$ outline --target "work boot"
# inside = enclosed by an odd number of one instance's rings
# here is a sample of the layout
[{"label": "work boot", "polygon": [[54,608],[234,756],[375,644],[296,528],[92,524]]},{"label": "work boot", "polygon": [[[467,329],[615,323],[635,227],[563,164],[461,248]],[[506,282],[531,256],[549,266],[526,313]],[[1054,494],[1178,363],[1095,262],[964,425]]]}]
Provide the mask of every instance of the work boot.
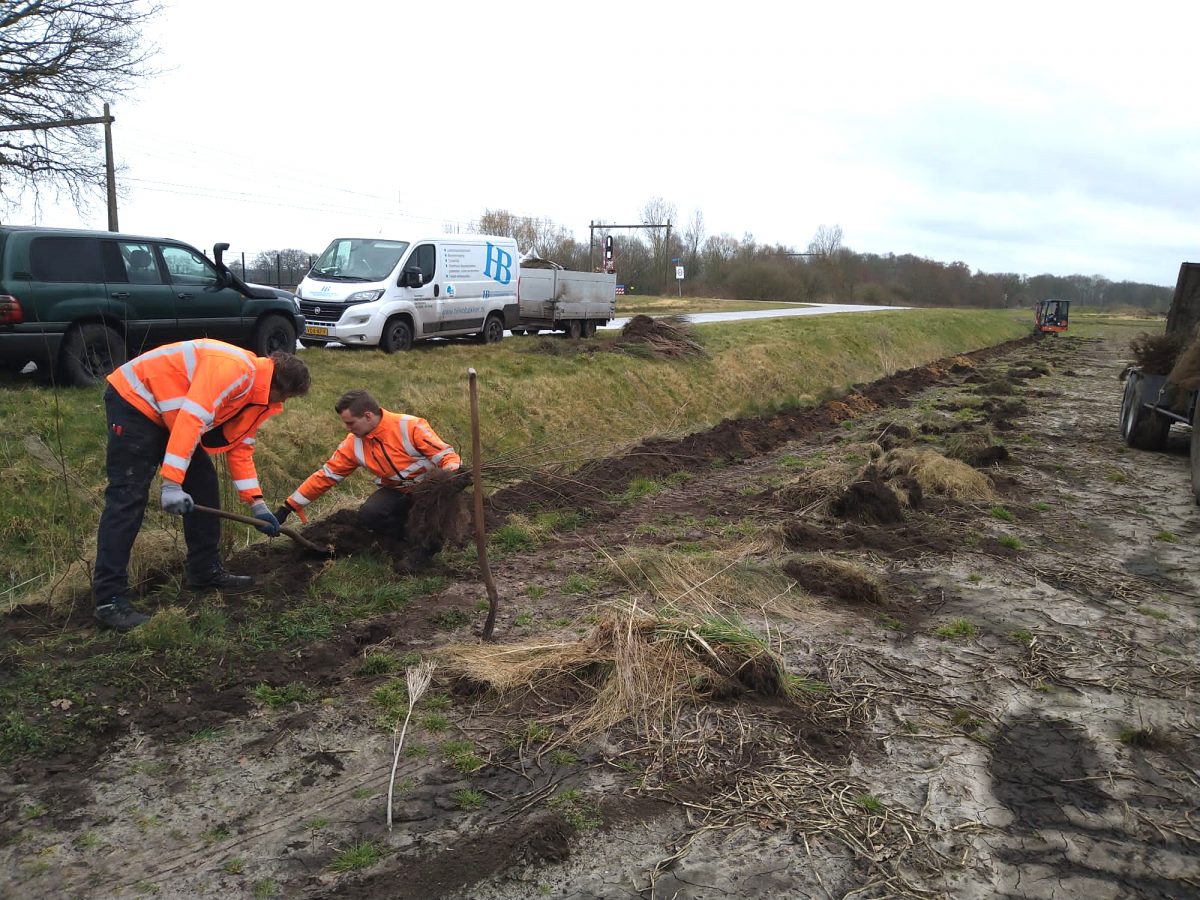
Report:
[{"label": "work boot", "polygon": [[122,632],[130,631],[148,621],[151,617],[136,611],[125,596],[115,596],[108,603],[97,605],[94,616],[101,625]]},{"label": "work boot", "polygon": [[242,593],[253,589],[255,582],[252,576],[235,575],[225,570],[222,566],[218,566],[205,576],[188,576],[188,585],[192,590],[202,592],[215,590],[227,593]]}]

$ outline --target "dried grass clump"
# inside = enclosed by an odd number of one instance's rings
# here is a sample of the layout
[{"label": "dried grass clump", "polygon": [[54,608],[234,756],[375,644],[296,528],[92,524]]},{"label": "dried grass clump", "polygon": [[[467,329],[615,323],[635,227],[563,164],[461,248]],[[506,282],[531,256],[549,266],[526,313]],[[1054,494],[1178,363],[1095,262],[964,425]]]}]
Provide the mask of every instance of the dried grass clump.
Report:
[{"label": "dried grass clump", "polygon": [[1189,343],[1179,355],[1168,376],[1168,381],[1177,387],[1188,390],[1194,390],[1200,388],[1200,338]]},{"label": "dried grass clump", "polygon": [[696,624],[651,616],[632,608],[627,613],[602,620],[581,642],[499,646],[449,645],[439,653],[445,669],[473,688],[482,688],[503,697],[520,691],[573,697],[573,704],[559,716],[566,729],[565,739],[577,740],[629,722],[643,736],[662,739],[681,704],[752,691],[770,696],[785,696],[788,691],[787,673],[779,657],[741,626],[729,620],[712,620]]},{"label": "dried grass clump", "polygon": [[1143,333],[1131,339],[1130,347],[1136,363],[1146,375],[1166,375],[1171,372],[1185,345],[1191,341],[1190,335],[1178,334],[1153,334]]},{"label": "dried grass clump", "polygon": [[464,471],[454,472],[438,469],[413,487],[410,495],[413,503],[405,524],[406,540],[412,545],[418,545],[435,553],[444,546],[457,546],[462,544],[467,534],[468,513],[465,489],[471,485],[470,477]]},{"label": "dried grass clump", "polygon": [[835,598],[854,603],[881,604],[884,600],[883,590],[878,580],[863,568],[852,563],[822,556],[812,558],[794,557],[781,564],[782,571],[811,593]]},{"label": "dried grass clump", "polygon": [[915,479],[925,494],[965,500],[987,500],[996,497],[989,478],[962,462],[949,459],[934,451],[906,449],[901,448],[890,451],[873,464],[882,476],[889,479],[905,476]]},{"label": "dried grass clump", "polygon": [[[165,572],[183,572],[182,529],[164,527],[149,527],[142,530],[137,537],[129,565],[129,582],[135,593],[142,585],[162,583]],[[87,558],[75,558],[62,569],[53,573],[37,588],[21,596],[19,605],[45,605],[55,611],[73,608],[78,603],[91,604],[92,557],[90,552]],[[95,547],[96,538],[94,533],[83,542],[90,551]]]},{"label": "dried grass clump", "polygon": [[695,330],[683,316],[674,315],[655,318],[645,315],[636,315],[628,321],[622,329],[619,345],[626,349],[636,347],[649,350],[653,355],[671,358],[681,358],[707,355],[695,335]]}]

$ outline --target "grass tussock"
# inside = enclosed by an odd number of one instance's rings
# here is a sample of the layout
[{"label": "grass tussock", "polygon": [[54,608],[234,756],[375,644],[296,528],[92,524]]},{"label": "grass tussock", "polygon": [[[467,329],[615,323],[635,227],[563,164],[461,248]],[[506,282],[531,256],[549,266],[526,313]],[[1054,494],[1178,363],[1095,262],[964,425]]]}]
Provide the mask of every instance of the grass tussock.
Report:
[{"label": "grass tussock", "polygon": [[451,645],[440,651],[441,665],[464,686],[502,696],[533,690],[539,695],[569,698],[560,722],[564,727],[562,739],[570,743],[624,724],[633,727],[640,735],[661,740],[681,705],[750,692],[773,697],[788,696],[790,682],[781,658],[735,618],[721,617],[699,620],[668,619],[650,615],[633,606],[604,619],[582,640],[564,643],[529,643],[499,647],[480,645]]},{"label": "grass tussock", "polygon": [[717,610],[735,611],[740,610],[769,611],[773,614],[791,617],[798,614],[803,600],[794,594],[792,581],[781,574],[776,566],[762,560],[776,548],[771,538],[765,535],[704,553],[684,552],[668,548],[645,546],[630,548],[607,560],[614,574],[632,588],[653,594],[661,607],[668,610],[686,609],[711,618]]},{"label": "grass tussock", "polygon": [[963,500],[989,500],[995,498],[995,492],[987,476],[962,462],[950,459],[934,451],[899,448],[887,453],[874,464],[881,476],[887,479],[909,476],[919,484],[923,494]]}]

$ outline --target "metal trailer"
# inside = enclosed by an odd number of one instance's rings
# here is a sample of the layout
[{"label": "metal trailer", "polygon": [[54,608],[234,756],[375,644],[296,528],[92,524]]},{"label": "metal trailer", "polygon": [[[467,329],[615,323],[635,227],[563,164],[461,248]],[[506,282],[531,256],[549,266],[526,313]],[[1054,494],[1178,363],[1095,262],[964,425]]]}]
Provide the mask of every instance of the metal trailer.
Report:
[{"label": "metal trailer", "polygon": [[570,338],[591,337],[599,326],[606,325],[616,314],[616,278],[615,274],[577,272],[554,267],[528,267],[527,261],[522,261],[519,272],[518,291],[518,325],[510,330],[515,334],[536,333],[543,330],[562,331]]},{"label": "metal trailer", "polygon": [[[1172,384],[1166,374],[1149,374],[1136,366],[1127,371],[1120,415],[1120,428],[1123,439],[1132,448],[1153,451],[1165,450],[1172,424],[1190,425],[1190,470],[1192,491],[1196,502],[1200,505],[1200,422],[1197,417],[1197,391]],[[1200,263],[1182,263],[1168,316],[1166,334],[1196,335],[1197,326],[1200,322]]]}]

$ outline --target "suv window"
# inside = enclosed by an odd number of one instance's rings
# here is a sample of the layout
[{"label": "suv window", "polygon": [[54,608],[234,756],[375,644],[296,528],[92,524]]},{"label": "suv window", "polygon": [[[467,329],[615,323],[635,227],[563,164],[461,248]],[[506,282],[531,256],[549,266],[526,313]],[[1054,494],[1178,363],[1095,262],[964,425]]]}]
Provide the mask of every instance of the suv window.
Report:
[{"label": "suv window", "polygon": [[214,266],[205,258],[183,247],[164,245],[161,249],[164,260],[172,282],[177,284],[198,285],[214,287],[220,282]]},{"label": "suv window", "polygon": [[118,242],[117,246],[120,254],[122,267],[127,281],[134,284],[162,284],[163,280],[156,261],[153,247],[150,243]]},{"label": "suv window", "polygon": [[103,282],[104,277],[100,251],[100,241],[96,238],[47,236],[35,238],[32,242],[30,251],[32,276],[35,281],[48,282]]}]

